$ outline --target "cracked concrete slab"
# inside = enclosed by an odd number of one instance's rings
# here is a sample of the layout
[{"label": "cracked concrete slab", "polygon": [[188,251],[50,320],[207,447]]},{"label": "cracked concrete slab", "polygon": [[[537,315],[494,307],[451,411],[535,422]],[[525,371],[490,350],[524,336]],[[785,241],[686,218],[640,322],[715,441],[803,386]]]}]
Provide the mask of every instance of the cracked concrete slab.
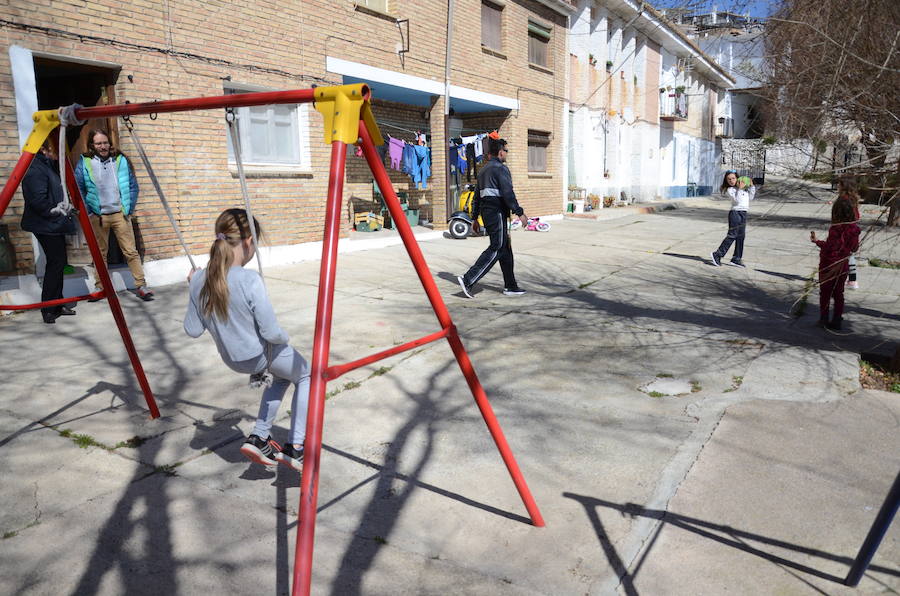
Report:
[{"label": "cracked concrete slab", "polygon": [[[642,552],[638,571],[632,571],[621,583],[637,592],[677,594],[719,593],[754,594],[794,593],[862,594],[889,593],[900,588],[900,526],[893,524],[858,589],[844,588],[839,583],[847,572],[900,465],[900,398],[884,392],[862,391],[842,400],[821,404],[800,404],[754,400],[731,406],[665,512],[636,509],[631,515],[657,520],[658,528]],[[614,516],[614,507],[603,513]]]}]

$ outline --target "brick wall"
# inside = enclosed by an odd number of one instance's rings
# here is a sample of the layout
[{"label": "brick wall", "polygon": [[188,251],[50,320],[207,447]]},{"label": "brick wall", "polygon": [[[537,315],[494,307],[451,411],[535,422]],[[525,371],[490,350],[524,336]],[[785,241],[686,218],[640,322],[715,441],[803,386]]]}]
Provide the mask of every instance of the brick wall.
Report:
[{"label": "brick wall", "polygon": [[[222,95],[226,84],[266,89],[288,89],[342,83],[342,77],[325,71],[326,55],[437,81],[444,80],[446,1],[390,2],[391,18],[356,8],[352,0],[316,0],[218,4],[192,0],[115,2],[111,0],[35,2],[28,0],[7,0],[4,19],[17,24],[0,27],[0,88],[13,89],[8,47],[15,44],[35,52],[75,61],[99,61],[121,65],[112,88],[117,103]],[[499,129],[510,142],[510,165],[519,198],[531,214],[554,213],[561,211],[562,109],[565,94],[565,18],[533,0],[507,3],[504,9],[504,56],[483,53],[480,47],[480,0],[457,0],[455,9],[451,83],[520,100],[520,110],[464,116],[467,128]],[[192,253],[205,252],[210,244],[213,221],[222,209],[243,204],[239,182],[228,162],[224,114],[219,110],[162,114],[153,122],[146,115],[133,119]],[[321,116],[308,105],[310,171],[275,174],[250,172],[247,183],[255,214],[263,223],[271,245],[295,244],[321,239],[331,149],[324,141]],[[425,109],[378,101],[373,106],[377,118],[430,129],[435,160],[429,190],[412,190],[407,176],[391,171],[396,190],[409,192],[412,206],[439,228],[446,226],[443,100],[435,96],[433,106]],[[137,213],[149,261],[176,256],[182,252],[128,133],[120,129],[120,146],[135,164],[142,191]],[[0,99],[0,180],[5,182],[20,152],[12,92]],[[21,274],[33,271],[30,235],[19,230],[23,201],[18,192],[1,221],[10,226]],[[372,197],[371,175],[349,148],[343,232],[350,229],[350,197]],[[527,171],[527,132],[530,127],[552,132],[547,174],[531,177]],[[552,26],[547,69],[527,64],[527,29],[529,17]],[[395,51],[402,38],[394,19],[410,18],[409,52],[401,55]]]}]

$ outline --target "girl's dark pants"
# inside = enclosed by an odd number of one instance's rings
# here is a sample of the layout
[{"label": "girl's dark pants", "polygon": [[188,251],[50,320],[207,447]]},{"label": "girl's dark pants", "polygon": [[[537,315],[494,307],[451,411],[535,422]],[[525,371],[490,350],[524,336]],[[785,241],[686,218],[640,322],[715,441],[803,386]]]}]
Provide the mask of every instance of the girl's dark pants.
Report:
[{"label": "girl's dark pants", "polygon": [[820,320],[824,322],[828,322],[829,304],[832,299],[834,300],[834,308],[831,321],[841,321],[844,308],[844,295],[845,285],[848,275],[848,270],[840,268],[842,263],[819,269],[820,293]]},{"label": "girl's dark pants", "polygon": [[735,243],[735,249],[732,257],[732,261],[740,262],[742,258],[746,229],[747,211],[730,210],[728,216],[729,229],[726,236],[715,253],[720,259],[724,259],[725,256],[732,244]]},{"label": "girl's dark pants", "polygon": [[481,215],[490,239],[490,243],[487,249],[482,253],[474,264],[463,277],[466,286],[471,287],[476,283],[499,261],[503,276],[505,288],[510,289],[517,287],[514,271],[514,261],[509,237],[506,215],[499,211],[484,205]]},{"label": "girl's dark pants", "polygon": [[[46,256],[46,264],[42,287],[41,301],[47,301],[63,298],[64,268],[67,263],[65,235],[35,234]],[[58,315],[63,307],[58,305],[41,309],[43,314]]]}]

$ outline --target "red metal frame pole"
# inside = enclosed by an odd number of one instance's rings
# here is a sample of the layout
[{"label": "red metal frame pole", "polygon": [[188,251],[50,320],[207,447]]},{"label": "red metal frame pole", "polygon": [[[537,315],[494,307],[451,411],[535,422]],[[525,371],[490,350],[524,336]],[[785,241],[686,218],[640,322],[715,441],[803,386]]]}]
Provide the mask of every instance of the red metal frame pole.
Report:
[{"label": "red metal frame pole", "polygon": [[204,97],[102,106],[86,107],[75,110],[75,116],[81,120],[129,115],[152,114],[193,110],[204,109],[213,109],[227,107],[241,107],[273,104],[308,103],[315,101],[315,89],[300,89],[296,90],[265,92],[243,93],[209,97]]},{"label": "red metal frame pole", "polygon": [[467,354],[440,293],[432,277],[385,169],[367,129],[361,120],[359,128],[359,135],[362,141],[363,153],[376,180],[407,251],[438,319],[443,328],[449,330],[447,339],[472,393],[478,407],[534,525],[542,528],[545,523],[501,429],[489,401]]},{"label": "red metal frame pole", "polygon": [[0,217],[3,216],[15,192],[20,185],[23,178],[36,154],[24,150],[0,193]]},{"label": "red metal frame pole", "polygon": [[340,229],[340,218],[347,146],[343,141],[333,141],[320,270],[316,320],[313,340],[309,401],[304,448],[304,459],[302,475],[292,592],[293,596],[305,596],[310,593],[319,471],[325,400],[326,381],[324,373],[328,365],[338,245]]},{"label": "red metal frame pole", "polygon": [[59,159],[65,159],[66,171],[66,183],[72,200],[79,212],[79,221],[86,239],[97,272],[101,280],[107,300],[138,381],[143,393],[152,418],[158,418],[160,414],[151,389],[142,366],[126,323],[124,315],[105,262],[101,254],[88,214],[87,209],[75,180],[74,171],[70,162],[62,152]]}]

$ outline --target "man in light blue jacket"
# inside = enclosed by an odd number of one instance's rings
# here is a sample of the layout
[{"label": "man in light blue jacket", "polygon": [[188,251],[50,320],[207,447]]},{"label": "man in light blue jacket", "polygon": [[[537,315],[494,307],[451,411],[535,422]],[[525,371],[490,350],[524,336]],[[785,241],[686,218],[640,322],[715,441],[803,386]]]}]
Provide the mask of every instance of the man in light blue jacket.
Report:
[{"label": "man in light blue jacket", "polygon": [[[153,300],[153,293],[147,286],[130,219],[137,201],[139,190],[133,169],[125,156],[112,146],[108,134],[99,128],[90,132],[87,152],[82,155],[75,167],[75,178],[88,209],[93,230],[98,242],[103,260],[107,260],[109,231],[113,231],[134,279],[136,288],[136,295],[146,301]],[[99,277],[96,282],[97,290],[102,288]]]}]

